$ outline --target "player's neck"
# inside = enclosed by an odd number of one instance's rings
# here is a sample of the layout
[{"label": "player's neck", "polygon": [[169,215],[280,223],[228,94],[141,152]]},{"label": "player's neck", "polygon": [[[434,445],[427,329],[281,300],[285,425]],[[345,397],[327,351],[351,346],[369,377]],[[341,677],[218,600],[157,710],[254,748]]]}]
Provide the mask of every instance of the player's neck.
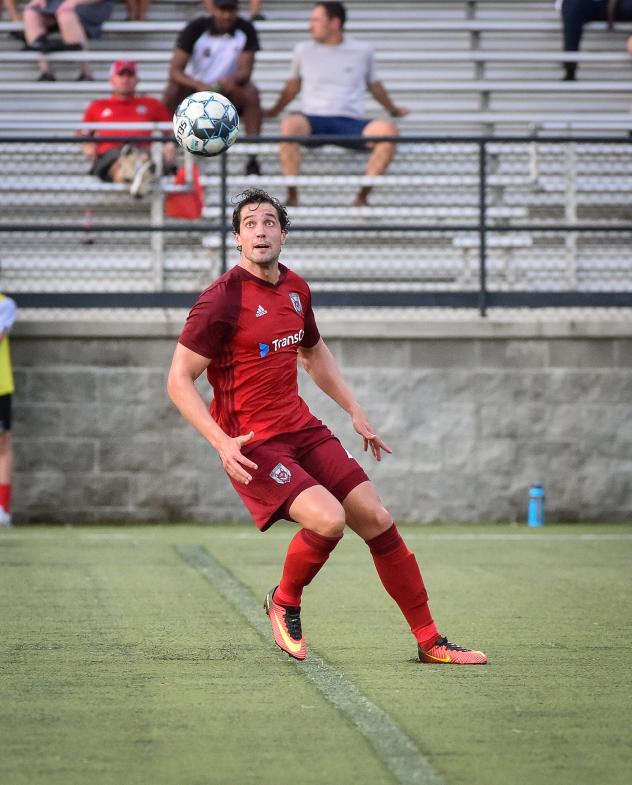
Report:
[{"label": "player's neck", "polygon": [[276,284],[280,277],[280,272],[278,260],[265,264],[256,264],[242,257],[240,260],[239,265],[256,277],[271,284]]}]

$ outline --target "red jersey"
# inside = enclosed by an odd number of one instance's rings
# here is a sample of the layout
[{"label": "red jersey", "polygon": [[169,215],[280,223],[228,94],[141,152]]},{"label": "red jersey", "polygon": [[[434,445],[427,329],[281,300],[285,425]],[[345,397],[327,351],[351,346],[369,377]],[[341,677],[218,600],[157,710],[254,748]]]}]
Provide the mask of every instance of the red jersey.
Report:
[{"label": "red jersey", "polygon": [[[162,102],[152,97],[140,96],[125,97],[114,95],[109,97],[92,101],[85,111],[82,122],[130,123],[135,122],[171,122],[172,118],[169,112]],[[113,128],[93,131],[94,136],[117,136],[128,137],[132,136],[147,137],[152,135],[152,130],[127,130]],[[108,142],[97,143],[97,155],[101,155],[110,149],[122,146],[123,143]]]},{"label": "red jersey", "polygon": [[284,433],[296,431],[313,421],[313,415],[298,393],[297,356],[299,347],[312,348],[320,339],[311,304],[311,294],[306,281],[279,263],[280,276],[276,285],[262,280],[238,265],[223,275],[202,293],[191,310],[179,340],[185,347],[211,360],[206,374],[214,392],[210,413],[226,433],[232,437],[254,431],[253,443]]}]

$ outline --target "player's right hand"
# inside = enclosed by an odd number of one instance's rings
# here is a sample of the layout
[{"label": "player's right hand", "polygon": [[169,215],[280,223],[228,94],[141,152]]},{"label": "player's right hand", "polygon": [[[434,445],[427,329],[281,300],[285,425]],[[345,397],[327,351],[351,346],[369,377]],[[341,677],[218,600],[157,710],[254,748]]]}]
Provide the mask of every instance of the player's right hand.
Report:
[{"label": "player's right hand", "polygon": [[228,437],[226,441],[219,446],[217,450],[224,468],[228,475],[236,481],[246,485],[252,480],[252,476],[247,472],[245,467],[257,470],[258,466],[241,453],[241,447],[253,438],[254,432],[252,431],[247,434],[234,437]]}]

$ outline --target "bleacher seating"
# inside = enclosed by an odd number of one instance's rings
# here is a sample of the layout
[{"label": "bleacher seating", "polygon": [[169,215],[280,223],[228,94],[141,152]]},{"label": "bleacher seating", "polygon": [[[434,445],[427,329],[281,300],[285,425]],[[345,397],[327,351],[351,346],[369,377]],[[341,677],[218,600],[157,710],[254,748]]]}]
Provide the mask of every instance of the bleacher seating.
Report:
[{"label": "bleacher seating", "polygon": [[[618,25],[614,34],[598,23],[588,26],[582,52],[571,56],[562,54],[560,23],[550,2],[509,2],[501,0],[402,0],[387,4],[348,0],[348,32],[372,42],[377,47],[379,74],[397,102],[413,110],[400,124],[402,134],[457,135],[536,133],[606,134],[625,140],[632,123],[632,60],[623,50],[630,25]],[[478,145],[470,143],[454,146],[418,142],[401,146],[387,176],[377,180],[369,210],[350,208],[354,192],[363,181],[364,156],[335,148],[306,152],[301,179],[301,207],[292,212],[294,226],[286,255],[294,267],[325,287],[344,280],[461,288],[478,285]],[[540,285],[543,280],[591,287],[608,273],[615,287],[631,286],[632,255],[629,235],[609,237],[610,258],[589,234],[566,243],[562,235],[519,231],[520,222],[629,220],[632,185],[630,146],[586,147],[573,164],[561,147],[542,143],[535,152],[526,145],[490,147],[487,216],[490,222],[516,225],[516,231],[488,235],[490,284],[495,285]],[[54,53],[58,82],[35,82],[37,56],[6,35],[17,26],[0,21],[0,134],[74,132],[89,99],[108,93],[107,72],[112,60],[131,55],[141,63],[141,91],[160,96],[175,36],[186,20],[200,12],[199,4],[190,0],[152,0],[147,22],[124,22],[122,4],[89,53]],[[48,240],[46,258],[37,250],[43,235],[11,236],[0,253],[2,284],[6,289],[59,288],[199,288],[219,271],[219,239],[216,233],[175,232],[116,236],[92,235],[85,228]],[[161,198],[138,202],[89,176],[77,145],[50,143],[28,149],[0,142],[0,161],[11,159],[0,180],[0,200],[6,220],[59,223],[60,201],[64,206],[64,219],[80,225],[96,218],[121,226],[161,220]],[[266,0],[267,20],[258,24],[262,45],[254,76],[268,106],[287,76],[292,46],[306,37],[311,0]],[[282,198],[287,183],[280,174],[276,144],[240,144],[228,156],[231,194],[258,182]],[[219,221],[219,162],[211,161],[202,166],[207,202],[204,219],[211,223]],[[473,227],[452,232],[376,232],[376,226],[445,225]],[[262,157],[264,176],[260,179],[242,176],[245,154],[256,150]],[[334,224],[364,227],[363,232],[318,234],[300,227]],[[75,82],[77,60],[83,56],[93,64],[96,82]],[[581,63],[578,82],[561,82],[561,63],[570,58]],[[264,135],[278,134],[278,119],[265,122]],[[378,115],[381,109],[369,99],[369,112]]]}]

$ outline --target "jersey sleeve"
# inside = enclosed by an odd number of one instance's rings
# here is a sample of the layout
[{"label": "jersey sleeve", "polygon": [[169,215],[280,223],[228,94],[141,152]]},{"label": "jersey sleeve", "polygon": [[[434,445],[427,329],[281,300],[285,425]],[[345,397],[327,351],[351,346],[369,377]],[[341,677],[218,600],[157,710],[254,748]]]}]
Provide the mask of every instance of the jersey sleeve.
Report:
[{"label": "jersey sleeve", "polygon": [[257,52],[261,48],[257,32],[254,26],[249,22],[245,20],[238,20],[238,27],[242,29],[246,36],[246,40],[243,51]]},{"label": "jersey sleeve", "polygon": [[225,352],[227,343],[231,338],[236,328],[235,303],[233,288],[225,285],[211,287],[202,293],[191,310],[178,342],[198,354],[211,360],[217,361]]},{"label": "jersey sleeve", "polygon": [[207,20],[204,16],[193,20],[184,27],[179,34],[176,40],[176,48],[181,49],[192,55],[195,42],[203,33],[207,26]]},{"label": "jersey sleeve", "polygon": [[305,310],[304,323],[304,336],[301,345],[306,348],[311,348],[317,344],[320,339],[320,334],[316,322],[314,313],[312,307],[312,301],[311,292],[308,288],[308,302]]}]

